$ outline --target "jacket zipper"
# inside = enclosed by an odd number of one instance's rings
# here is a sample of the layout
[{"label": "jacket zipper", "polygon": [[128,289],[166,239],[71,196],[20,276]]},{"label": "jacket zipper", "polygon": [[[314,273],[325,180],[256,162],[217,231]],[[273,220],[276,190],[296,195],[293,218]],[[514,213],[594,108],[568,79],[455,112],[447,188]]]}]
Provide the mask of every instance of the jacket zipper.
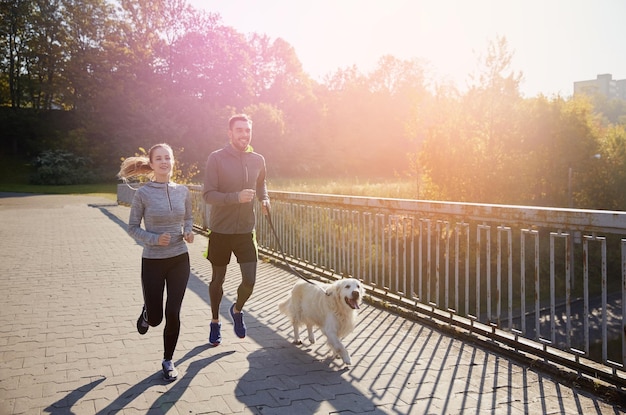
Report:
[{"label": "jacket zipper", "polygon": [[169,205],[170,211],[172,211],[173,210],[171,201],[169,191],[169,185],[170,184],[166,183],[166,192]]}]

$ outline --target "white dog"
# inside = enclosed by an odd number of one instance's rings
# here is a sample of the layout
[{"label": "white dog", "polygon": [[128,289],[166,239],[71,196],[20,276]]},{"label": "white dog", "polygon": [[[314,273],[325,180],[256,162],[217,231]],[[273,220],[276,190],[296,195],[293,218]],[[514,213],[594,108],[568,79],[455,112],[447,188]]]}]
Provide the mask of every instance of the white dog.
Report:
[{"label": "white dog", "polygon": [[357,311],[364,295],[363,285],[356,279],[350,278],[336,281],[330,284],[314,284],[303,281],[296,283],[291,292],[291,297],[279,305],[279,310],[291,319],[294,330],[294,344],[302,344],[300,337],[300,325],[307,325],[309,342],[314,343],[315,339],[313,331],[314,326],[319,327],[326,337],[331,351],[337,357],[341,357],[346,366],[351,364],[350,356],[341,340],[355,329]]}]

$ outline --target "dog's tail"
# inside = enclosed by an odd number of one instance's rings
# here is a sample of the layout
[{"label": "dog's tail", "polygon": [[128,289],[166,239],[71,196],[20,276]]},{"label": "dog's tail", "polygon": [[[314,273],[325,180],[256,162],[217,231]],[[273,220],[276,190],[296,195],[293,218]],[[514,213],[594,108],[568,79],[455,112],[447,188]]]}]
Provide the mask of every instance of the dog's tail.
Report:
[{"label": "dog's tail", "polygon": [[288,299],[278,305],[279,310],[282,314],[289,315],[289,310],[291,301],[291,297],[288,298]]}]

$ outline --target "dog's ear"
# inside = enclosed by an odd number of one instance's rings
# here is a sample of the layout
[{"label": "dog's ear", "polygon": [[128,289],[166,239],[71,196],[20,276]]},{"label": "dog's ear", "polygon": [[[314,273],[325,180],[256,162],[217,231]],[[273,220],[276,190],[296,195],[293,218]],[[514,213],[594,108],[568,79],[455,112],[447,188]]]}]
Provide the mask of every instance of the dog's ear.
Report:
[{"label": "dog's ear", "polygon": [[327,287],[326,291],[326,295],[328,296],[332,296],[337,295],[340,291],[340,285],[336,282],[334,282]]}]

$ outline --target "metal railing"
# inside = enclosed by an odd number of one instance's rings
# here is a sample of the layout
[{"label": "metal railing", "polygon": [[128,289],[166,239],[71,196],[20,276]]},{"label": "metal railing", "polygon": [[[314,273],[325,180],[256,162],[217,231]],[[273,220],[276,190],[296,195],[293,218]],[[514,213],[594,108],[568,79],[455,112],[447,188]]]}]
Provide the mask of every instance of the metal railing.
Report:
[{"label": "metal railing", "polygon": [[[626,350],[624,319],[626,308],[626,212],[599,211],[390,199],[279,192],[270,192],[273,222],[284,252],[291,264],[327,278],[356,277],[369,286],[371,295],[407,309],[425,318],[437,320],[520,352],[532,354],[621,386],[626,385]],[[266,221],[257,208],[257,238],[262,252],[281,260],[278,245]],[[194,194],[197,224],[206,229],[207,209],[202,200],[200,187],[190,186]]]}]

